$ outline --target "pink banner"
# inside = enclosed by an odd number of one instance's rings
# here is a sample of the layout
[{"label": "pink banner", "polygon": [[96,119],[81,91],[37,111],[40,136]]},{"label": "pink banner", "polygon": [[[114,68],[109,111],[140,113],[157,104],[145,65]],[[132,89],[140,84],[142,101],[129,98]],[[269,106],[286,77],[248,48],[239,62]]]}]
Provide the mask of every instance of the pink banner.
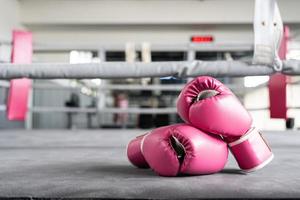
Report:
[{"label": "pink banner", "polygon": [[[269,92],[270,112],[270,117],[273,118],[281,118],[286,119],[287,117],[287,105],[286,96],[287,90],[286,92],[287,80],[287,76],[280,74],[275,74],[270,77],[269,86]],[[279,52],[279,56],[282,60],[286,59],[287,50],[287,46],[289,37],[289,29],[286,25],[284,28],[284,35],[282,39],[280,48],[278,54]]]},{"label": "pink banner", "polygon": [[[9,94],[7,104],[7,118],[10,120],[17,120],[24,121],[26,117],[27,111],[27,107],[29,94],[31,87],[31,80],[23,78],[24,79],[17,79],[11,80]],[[32,62],[32,33],[25,31],[13,31],[13,38],[12,55],[11,59],[12,63],[18,63],[27,64]]]},{"label": "pink banner", "polygon": [[269,88],[270,116],[272,118],[281,118],[286,119],[287,117],[287,112],[286,93],[286,76],[281,74],[275,74],[270,77],[269,84]]}]

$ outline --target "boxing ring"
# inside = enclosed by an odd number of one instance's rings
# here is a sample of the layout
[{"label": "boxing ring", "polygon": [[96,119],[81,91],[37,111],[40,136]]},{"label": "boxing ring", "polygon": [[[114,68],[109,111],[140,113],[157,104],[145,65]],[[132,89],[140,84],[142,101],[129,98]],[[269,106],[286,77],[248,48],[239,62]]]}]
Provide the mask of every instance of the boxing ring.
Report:
[{"label": "boxing ring", "polygon": [[[132,138],[148,131],[141,129],[115,129],[81,130],[0,130],[0,197],[24,197],[24,199],[32,199],[36,197],[67,198],[95,198],[105,199],[109,198],[118,199],[130,198],[147,199],[182,199],[205,198],[291,198],[300,196],[300,174],[297,170],[300,163],[300,158],[297,154],[300,150],[300,137],[299,130],[287,131],[267,131],[263,132],[276,157],[270,164],[263,169],[254,173],[246,174],[239,170],[234,158],[230,156],[225,168],[219,173],[211,175],[195,176],[165,177],[158,176],[152,171],[148,169],[138,169],[130,165],[126,155],[126,145]],[[214,61],[191,60],[176,62],[107,62],[79,64],[59,63],[0,63],[0,77],[3,88],[12,88],[8,81],[12,79],[18,79],[25,80],[26,92],[23,96],[26,101],[21,101],[24,109],[34,113],[56,112],[69,113],[75,112],[82,113],[125,113],[145,114],[176,113],[176,107],[160,108],[130,108],[126,109],[110,108],[79,108],[27,106],[28,94],[31,89],[53,89],[52,86],[33,84],[27,79],[83,79],[154,78],[171,77],[180,79],[205,75],[216,77],[239,77],[265,75],[295,76],[300,75],[300,61],[281,58],[278,54],[279,47],[282,39],[283,26],[276,1],[256,0],[256,13],[254,23],[255,42],[253,46],[254,54],[252,61],[240,61],[236,60]],[[184,85],[149,85],[145,86],[137,85],[108,85],[97,87],[98,90],[154,90],[180,91]],[[10,106],[0,105],[0,111],[7,111]],[[270,107],[252,109],[255,110],[270,109]],[[22,111],[23,121],[26,112]],[[66,88],[72,90],[76,88]]]},{"label": "boxing ring", "polygon": [[300,60],[289,60],[283,61],[283,68],[279,71],[277,71],[270,66],[256,65],[240,61],[199,61],[168,62],[158,62],[146,63],[138,62],[134,63],[114,62],[104,62],[97,64],[93,63],[83,64],[61,64],[57,63],[45,64],[41,63],[37,64],[0,64],[0,79],[28,78],[37,79],[72,79],[76,78],[80,79],[93,78],[111,79],[118,78],[133,78],[156,77],[164,77],[171,76],[179,78],[194,77],[204,75],[216,77],[239,77],[265,75],[271,75],[277,72],[280,72],[287,75],[300,75]]}]

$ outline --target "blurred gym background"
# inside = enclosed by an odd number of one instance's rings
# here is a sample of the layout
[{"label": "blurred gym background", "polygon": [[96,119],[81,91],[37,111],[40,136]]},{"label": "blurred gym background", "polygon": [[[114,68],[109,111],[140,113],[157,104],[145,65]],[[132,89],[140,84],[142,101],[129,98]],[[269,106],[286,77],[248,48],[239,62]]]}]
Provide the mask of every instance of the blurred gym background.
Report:
[{"label": "blurred gym background", "polygon": [[[253,29],[252,24],[254,1],[215,1],[211,0],[201,1],[193,0],[185,1],[179,0],[146,1],[124,0],[103,1],[87,0],[9,0],[0,0],[0,62],[10,62],[11,42],[11,29],[25,29],[33,32],[33,62],[58,63],[94,63],[106,61],[113,62],[133,62],[138,61],[145,62],[199,60],[251,60],[253,53]],[[176,79],[172,77],[162,78],[122,79],[106,80],[102,79],[82,80],[33,80],[33,86],[29,103],[29,111],[25,121],[7,121],[5,111],[9,82],[4,80],[0,80],[0,128],[45,129],[148,128],[158,127],[180,121],[175,109],[176,99],[182,86],[191,79]],[[288,119],[270,119],[268,84],[269,76],[258,77],[228,78],[220,78],[221,81],[230,87],[253,116],[255,125],[262,130],[275,130],[296,129],[300,128],[300,90],[298,77],[289,77],[287,87]],[[284,22],[290,29],[287,58],[300,59],[300,18],[298,14],[299,4],[298,0],[278,0]],[[224,19],[224,11],[229,15]],[[236,9],[236,4],[240,5],[240,9]],[[118,14],[113,16],[111,12]]]}]

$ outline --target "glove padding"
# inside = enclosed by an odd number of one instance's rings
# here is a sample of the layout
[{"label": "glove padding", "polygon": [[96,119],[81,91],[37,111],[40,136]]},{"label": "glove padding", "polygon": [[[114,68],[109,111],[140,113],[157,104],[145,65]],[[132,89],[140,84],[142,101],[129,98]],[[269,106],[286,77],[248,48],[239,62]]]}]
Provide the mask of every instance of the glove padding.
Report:
[{"label": "glove padding", "polygon": [[211,77],[204,76],[196,78],[187,84],[181,92],[177,102],[177,107],[178,113],[184,121],[206,132],[221,135],[228,144],[240,168],[246,172],[254,171],[261,168],[270,162],[273,157],[273,153],[260,133],[255,128],[251,127],[252,119],[249,113],[235,96],[227,87],[217,80]]},{"label": "glove padding", "polygon": [[227,87],[217,80],[211,77],[203,76],[196,78],[187,84],[181,92],[178,98],[177,105],[177,111],[181,118],[187,123],[189,123],[198,128],[206,132],[217,134],[226,137],[239,137],[246,133],[252,124],[252,120],[251,116],[231,91]]},{"label": "glove padding", "polygon": [[228,155],[228,150],[227,145],[219,136],[207,134],[187,124],[177,124],[158,128],[152,131],[143,138],[142,145],[142,151],[146,161],[155,172],[162,176],[176,176],[182,174],[193,175],[208,174],[215,173],[223,169],[227,161]]},{"label": "glove padding", "polygon": [[146,134],[138,136],[132,140],[128,143],[126,151],[127,151],[127,156],[129,161],[135,166],[139,168],[149,168],[149,166],[144,157],[141,150],[141,142],[143,138]]}]

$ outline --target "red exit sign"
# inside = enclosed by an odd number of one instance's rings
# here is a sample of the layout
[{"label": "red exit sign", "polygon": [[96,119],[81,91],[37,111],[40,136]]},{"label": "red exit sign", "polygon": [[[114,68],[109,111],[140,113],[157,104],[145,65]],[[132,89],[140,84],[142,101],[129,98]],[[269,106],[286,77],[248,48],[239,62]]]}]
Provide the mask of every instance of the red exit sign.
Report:
[{"label": "red exit sign", "polygon": [[214,37],[212,36],[192,36],[191,38],[191,42],[198,43],[203,43],[212,42],[214,41]]}]

